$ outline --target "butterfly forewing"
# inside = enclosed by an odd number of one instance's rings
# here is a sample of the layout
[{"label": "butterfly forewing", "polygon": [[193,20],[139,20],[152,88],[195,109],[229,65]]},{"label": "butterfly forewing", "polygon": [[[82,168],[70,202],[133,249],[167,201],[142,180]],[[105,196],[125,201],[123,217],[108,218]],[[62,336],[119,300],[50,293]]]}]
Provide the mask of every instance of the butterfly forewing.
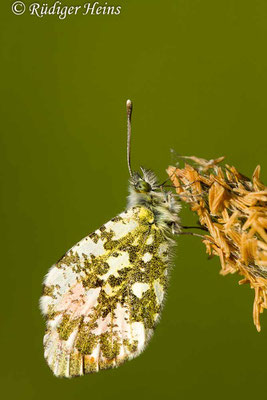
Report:
[{"label": "butterfly forewing", "polygon": [[44,291],[41,300],[41,308],[47,319],[47,329],[44,339],[45,357],[55,375],[70,377],[117,366],[126,360],[137,356],[143,350],[152,334],[161,309],[167,282],[169,243],[162,232],[155,223],[153,213],[143,206],[137,206],[129,209],[104,225],[99,229],[82,240],[70,250],[66,254],[58,263],[51,268],[44,281]]}]

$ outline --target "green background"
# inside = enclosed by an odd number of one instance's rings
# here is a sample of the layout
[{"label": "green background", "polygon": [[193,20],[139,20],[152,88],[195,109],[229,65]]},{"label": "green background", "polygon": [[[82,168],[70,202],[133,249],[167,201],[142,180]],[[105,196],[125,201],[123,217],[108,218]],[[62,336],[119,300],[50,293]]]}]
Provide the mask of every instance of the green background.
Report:
[{"label": "green background", "polygon": [[[267,31],[267,0],[209,0],[121,0],[122,11],[119,16],[72,16],[61,22],[57,17],[36,18],[26,13],[21,16],[12,15],[10,0],[1,5],[1,189],[2,278],[1,357],[1,394],[13,399],[136,399],[155,398],[207,399],[266,398],[266,358],[267,312],[261,317],[262,333],[257,333],[252,321],[253,291],[247,286],[238,287],[239,276],[220,277],[218,259],[208,260],[203,246],[197,238],[186,236],[177,239],[178,246],[168,295],[161,321],[149,346],[141,356],[119,368],[72,380],[54,378],[43,358],[42,339],[45,324],[37,308],[43,277],[51,264],[80,239],[123,210],[126,204],[127,189],[125,100],[130,97],[134,103],[133,128],[133,166],[137,169],[141,165],[152,168],[161,179],[165,179],[165,169],[172,160],[169,149],[173,146],[179,154],[212,158],[225,155],[229,164],[233,164],[246,175],[251,176],[256,164],[262,164],[262,179],[266,181]],[[182,218],[184,225],[194,221],[189,212],[183,209]],[[84,4],[75,0],[64,4]]]}]

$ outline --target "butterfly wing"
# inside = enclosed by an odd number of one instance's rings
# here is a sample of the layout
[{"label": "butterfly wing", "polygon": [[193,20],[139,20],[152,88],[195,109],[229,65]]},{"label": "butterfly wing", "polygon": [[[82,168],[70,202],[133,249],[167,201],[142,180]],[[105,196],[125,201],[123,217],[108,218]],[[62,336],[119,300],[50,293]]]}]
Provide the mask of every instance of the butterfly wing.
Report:
[{"label": "butterfly wing", "polygon": [[47,330],[44,337],[45,357],[55,375],[68,377],[77,376],[107,368],[118,366],[123,362],[140,354],[150,338],[160,313],[167,283],[169,243],[155,224],[153,213],[143,206],[137,206],[127,210],[78,243],[55,265],[49,271],[44,281],[44,291],[40,301],[41,309],[47,320]]}]

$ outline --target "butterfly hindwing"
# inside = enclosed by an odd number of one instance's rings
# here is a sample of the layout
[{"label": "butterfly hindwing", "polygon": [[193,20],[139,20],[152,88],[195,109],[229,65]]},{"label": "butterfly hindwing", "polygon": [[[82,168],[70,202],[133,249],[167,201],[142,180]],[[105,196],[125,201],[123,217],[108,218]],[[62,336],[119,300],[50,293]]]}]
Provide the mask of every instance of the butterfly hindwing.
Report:
[{"label": "butterfly hindwing", "polygon": [[70,377],[117,366],[126,360],[137,356],[143,350],[152,334],[160,313],[167,283],[169,244],[164,235],[155,223],[153,213],[143,206],[136,206],[127,210],[78,243],[55,265],[49,271],[44,281],[44,291],[41,300],[41,308],[47,319],[47,329],[44,339],[45,357],[55,375]]}]

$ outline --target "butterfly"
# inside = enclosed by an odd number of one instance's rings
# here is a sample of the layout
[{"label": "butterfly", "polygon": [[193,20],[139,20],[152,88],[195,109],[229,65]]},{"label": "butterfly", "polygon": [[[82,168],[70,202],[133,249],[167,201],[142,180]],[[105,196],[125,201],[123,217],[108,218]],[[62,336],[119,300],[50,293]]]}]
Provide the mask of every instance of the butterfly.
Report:
[{"label": "butterfly", "polygon": [[68,377],[79,376],[104,369],[115,367],[139,355],[147,345],[159,320],[167,287],[173,248],[176,244],[172,236],[180,231],[179,212],[180,206],[172,193],[165,191],[163,186],[158,184],[157,178],[152,171],[141,168],[141,174],[132,172],[130,154],[132,102],[127,99],[127,160],[130,177],[128,203],[126,210],[74,245],[49,271],[44,280],[43,292],[40,302],[40,308],[46,319],[46,332],[44,338],[44,354],[50,368],[57,377]]}]

